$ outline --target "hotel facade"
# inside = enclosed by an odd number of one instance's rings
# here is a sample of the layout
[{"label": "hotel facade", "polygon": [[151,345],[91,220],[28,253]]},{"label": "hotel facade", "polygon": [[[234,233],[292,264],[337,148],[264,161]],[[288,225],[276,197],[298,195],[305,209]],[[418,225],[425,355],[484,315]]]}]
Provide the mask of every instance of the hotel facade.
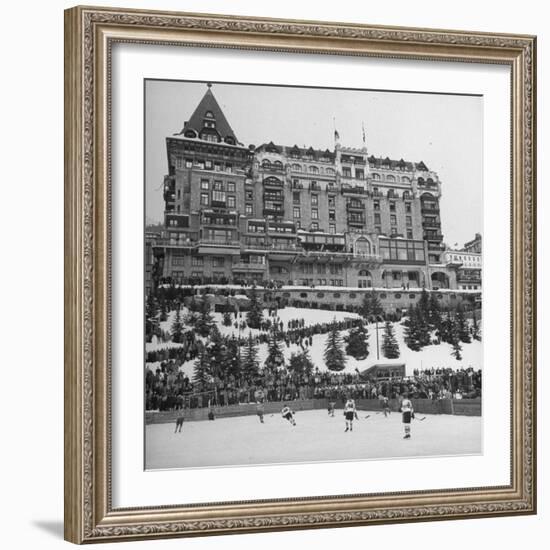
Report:
[{"label": "hotel facade", "polygon": [[164,231],[146,238],[148,287],[169,282],[179,284],[212,284],[273,283],[278,286],[337,287],[397,289],[459,290],[459,262],[446,252],[441,229],[440,202],[442,185],[437,174],[422,162],[369,156],[366,146],[354,148],[341,145],[336,130],[334,149],[322,150],[268,142],[258,146],[245,146],[239,141],[217,101],[210,86],[180,133],[166,138],[168,173],[164,179]]}]

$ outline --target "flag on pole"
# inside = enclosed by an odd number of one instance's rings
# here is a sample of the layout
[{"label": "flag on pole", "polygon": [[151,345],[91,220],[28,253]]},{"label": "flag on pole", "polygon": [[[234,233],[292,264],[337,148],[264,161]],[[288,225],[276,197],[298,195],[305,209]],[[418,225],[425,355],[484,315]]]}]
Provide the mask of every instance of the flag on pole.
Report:
[{"label": "flag on pole", "polygon": [[366,137],[364,125],[364,122],[362,122],[362,136],[363,144],[366,144]]},{"label": "flag on pole", "polygon": [[340,138],[340,136],[337,130],[335,128],[334,133],[334,138],[337,142]]}]

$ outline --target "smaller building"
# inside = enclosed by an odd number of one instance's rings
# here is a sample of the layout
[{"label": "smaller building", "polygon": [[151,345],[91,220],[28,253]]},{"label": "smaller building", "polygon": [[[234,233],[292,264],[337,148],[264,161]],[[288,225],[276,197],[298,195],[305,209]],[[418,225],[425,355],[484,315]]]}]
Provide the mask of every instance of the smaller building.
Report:
[{"label": "smaller building", "polygon": [[482,288],[482,265],[481,242],[481,235],[476,234],[476,238],[465,245],[463,249],[459,250],[450,249],[445,251],[444,256],[447,267],[456,269],[456,286],[458,290],[473,290],[480,291]]},{"label": "smaller building", "polygon": [[366,369],[360,373],[363,378],[368,378],[380,380],[389,380],[393,378],[404,378],[406,374],[406,367],[405,363],[377,363]]}]

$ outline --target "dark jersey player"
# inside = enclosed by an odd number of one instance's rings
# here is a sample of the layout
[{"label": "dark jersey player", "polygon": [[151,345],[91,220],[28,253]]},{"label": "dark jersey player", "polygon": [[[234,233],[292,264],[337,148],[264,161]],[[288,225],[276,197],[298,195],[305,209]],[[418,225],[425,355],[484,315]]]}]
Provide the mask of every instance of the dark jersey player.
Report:
[{"label": "dark jersey player", "polygon": [[263,390],[264,389],[260,388],[255,391],[254,395],[256,402],[256,413],[261,423],[264,423],[265,405],[265,395]]},{"label": "dark jersey player", "polygon": [[182,429],[184,421],[184,417],[185,416],[181,415],[176,418],[176,424],[175,431],[174,433],[183,431],[182,430]]}]

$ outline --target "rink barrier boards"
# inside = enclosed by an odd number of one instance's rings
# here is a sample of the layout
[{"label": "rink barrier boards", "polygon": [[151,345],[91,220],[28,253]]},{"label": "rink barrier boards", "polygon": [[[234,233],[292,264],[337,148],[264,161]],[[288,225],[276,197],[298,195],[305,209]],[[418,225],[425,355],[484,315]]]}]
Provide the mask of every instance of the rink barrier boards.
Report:
[{"label": "rink barrier boards", "polygon": [[[481,416],[481,398],[475,399],[463,399],[459,400],[453,399],[434,400],[428,399],[412,399],[415,412],[419,414],[450,414],[466,416]],[[208,420],[209,409],[205,407],[181,410],[165,411],[146,411],[145,418],[146,424],[170,423],[183,414],[186,421]],[[215,418],[219,418],[252,415],[256,415],[257,410],[255,402],[243,404],[213,407]],[[286,403],[296,412],[328,408],[328,398],[320,399],[296,400]],[[379,399],[356,399],[357,410],[378,412],[383,410]],[[285,402],[266,402],[264,408],[264,415],[279,414]],[[399,400],[390,400],[390,407],[393,412],[397,412],[399,405]],[[337,409],[343,409],[343,404],[340,399],[336,404]]]}]

